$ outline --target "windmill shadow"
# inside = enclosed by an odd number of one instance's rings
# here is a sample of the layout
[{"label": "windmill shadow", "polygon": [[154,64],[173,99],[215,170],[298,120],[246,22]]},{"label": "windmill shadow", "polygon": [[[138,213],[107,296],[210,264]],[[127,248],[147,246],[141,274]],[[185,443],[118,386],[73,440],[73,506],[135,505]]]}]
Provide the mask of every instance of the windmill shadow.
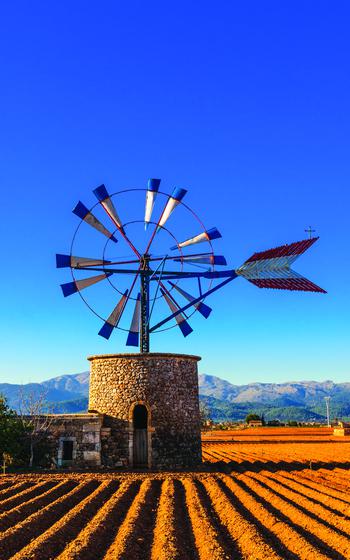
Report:
[{"label": "windmill shadow", "polygon": [[309,461],[284,461],[282,460],[278,462],[266,461],[266,462],[257,460],[253,464],[249,461],[242,461],[240,464],[234,461],[227,463],[228,462],[219,461],[215,463],[204,462],[202,466],[204,471],[229,473],[234,472],[240,473],[249,472],[257,472],[266,471],[273,472],[282,471],[292,472],[290,471],[315,470],[324,469],[333,470],[337,468],[346,469],[350,469],[350,461],[339,462]]}]

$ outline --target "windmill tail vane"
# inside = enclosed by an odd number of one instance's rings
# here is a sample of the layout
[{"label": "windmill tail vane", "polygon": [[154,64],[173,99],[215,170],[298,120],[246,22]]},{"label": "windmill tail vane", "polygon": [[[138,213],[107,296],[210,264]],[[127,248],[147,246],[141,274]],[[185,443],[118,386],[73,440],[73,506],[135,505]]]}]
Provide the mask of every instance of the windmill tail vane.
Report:
[{"label": "windmill tail vane", "polygon": [[[197,311],[203,318],[208,318],[213,309],[203,302],[207,297],[240,276],[259,288],[326,293],[323,289],[293,270],[291,266],[297,258],[310,248],[319,238],[315,237],[255,253],[237,269],[222,269],[228,265],[224,256],[214,253],[213,245],[222,235],[216,227],[206,229],[200,219],[183,201],[187,191],[177,187],[169,194],[159,191],[160,179],[149,179],[147,189],[129,189],[110,194],[103,184],[92,191],[98,201],[90,210],[80,201],[72,212],[81,219],[73,238],[71,254],[56,254],[56,268],[70,268],[74,280],[61,285],[64,298],[78,292],[86,304],[104,322],[98,334],[108,340],[115,329],[127,331],[126,346],[140,346],[140,352],[148,352],[150,336],[154,332],[175,327],[186,337],[193,331],[188,319]],[[75,256],[81,252],[75,249],[76,237],[87,227],[79,228],[82,222],[102,235],[105,244],[101,254],[95,256],[93,250],[87,252],[94,256]],[[137,192],[145,191],[145,212],[141,219],[130,221],[122,221],[123,207],[118,197]],[[88,289],[99,290],[108,283],[114,291],[107,318],[104,313],[96,312],[87,300]],[[175,214],[181,227],[184,217],[195,221],[191,235],[178,237],[170,232],[168,223],[173,223]],[[143,223],[144,240],[134,239],[130,232],[130,224]],[[133,253],[132,257],[116,256],[119,247],[125,253],[125,245]],[[202,252],[193,251],[193,245],[207,244]],[[165,245],[169,235],[176,244]],[[130,316],[123,328],[124,314]],[[104,214],[100,219],[95,214],[96,210]],[[104,296],[94,300],[99,302],[105,300]],[[127,209],[133,208],[133,204],[128,204]],[[158,316],[154,319],[154,308]],[[139,249],[142,242],[145,249]],[[105,226],[104,219],[109,220]]]},{"label": "windmill tail vane", "polygon": [[235,272],[260,288],[268,288],[295,291],[308,291],[326,293],[323,289],[299,274],[291,268],[291,264],[312,245],[317,241],[318,237],[297,242],[254,254],[240,267]]}]

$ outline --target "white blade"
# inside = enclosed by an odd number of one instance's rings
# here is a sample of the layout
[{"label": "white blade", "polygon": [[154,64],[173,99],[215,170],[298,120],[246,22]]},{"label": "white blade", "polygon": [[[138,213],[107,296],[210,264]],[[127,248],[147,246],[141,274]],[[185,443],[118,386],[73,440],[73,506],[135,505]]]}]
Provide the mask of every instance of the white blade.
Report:
[{"label": "white blade", "polygon": [[164,209],[158,225],[158,229],[163,226],[164,226],[167,221],[174,210],[179,204],[185,195],[187,191],[181,188],[175,188]]},{"label": "white blade", "polygon": [[160,179],[149,179],[148,184],[148,189],[146,195],[145,218],[144,217],[145,225],[146,230],[151,219],[154,206],[155,200],[157,196],[160,183]]}]

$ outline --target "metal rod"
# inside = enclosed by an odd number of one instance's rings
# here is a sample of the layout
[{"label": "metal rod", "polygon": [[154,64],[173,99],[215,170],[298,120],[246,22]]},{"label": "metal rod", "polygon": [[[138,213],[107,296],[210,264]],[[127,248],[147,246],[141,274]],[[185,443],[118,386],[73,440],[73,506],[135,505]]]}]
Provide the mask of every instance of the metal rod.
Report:
[{"label": "metal rod", "polygon": [[161,270],[160,274],[159,279],[153,300],[151,308],[148,319],[148,326],[149,324],[157,297],[160,285],[160,283],[165,264],[165,257],[162,262],[158,265],[156,270],[154,272],[150,279],[151,280],[152,278],[156,273],[161,266]]},{"label": "metal rod", "polygon": [[[163,279],[171,279],[175,277],[186,278],[219,278],[236,277],[237,275],[234,270],[222,271],[210,271],[210,270],[202,272],[190,272],[172,271],[164,270],[161,275],[170,275],[172,276],[163,277]],[[79,267],[79,270],[83,270],[109,273],[116,274],[136,274],[139,270],[129,269],[119,269],[117,270],[104,267]],[[151,280],[158,280],[158,277],[150,268],[139,271],[141,275],[152,276]]]},{"label": "metal rod", "polygon": [[[168,260],[181,260],[185,261],[191,258],[202,257],[207,257],[212,255],[212,253],[208,252],[204,253],[198,253],[186,255],[178,254],[180,255],[172,255],[170,256],[166,255],[163,257],[151,257],[149,258],[149,262]],[[109,262],[106,264],[110,265],[131,264],[139,262],[139,260],[131,260],[127,261],[115,261]]]},{"label": "metal rod", "polygon": [[150,351],[149,330],[149,272],[153,272],[149,268],[148,255],[144,255],[142,258],[141,285],[141,291],[140,289],[141,299],[141,313],[140,336],[140,353],[147,353]]},{"label": "metal rod", "polygon": [[235,279],[238,276],[232,276],[206,292],[199,297],[191,301],[191,302],[179,309],[171,315],[158,323],[148,330],[150,333],[154,331],[162,326],[170,320],[174,318],[179,314],[185,311],[195,304],[201,301],[201,300],[222,287],[223,286],[228,283]]}]

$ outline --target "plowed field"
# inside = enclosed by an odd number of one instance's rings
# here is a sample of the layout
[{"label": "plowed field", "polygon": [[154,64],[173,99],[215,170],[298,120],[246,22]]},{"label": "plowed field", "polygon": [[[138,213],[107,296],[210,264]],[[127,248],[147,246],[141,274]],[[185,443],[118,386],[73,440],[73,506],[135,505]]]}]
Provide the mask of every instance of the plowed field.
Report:
[{"label": "plowed field", "polygon": [[0,478],[0,559],[33,560],[100,560],[219,560],[223,559],[276,560],[350,560],[350,444],[343,442],[271,444],[207,443],[203,445],[204,464],[202,469],[192,473],[76,473],[7,475]]}]

